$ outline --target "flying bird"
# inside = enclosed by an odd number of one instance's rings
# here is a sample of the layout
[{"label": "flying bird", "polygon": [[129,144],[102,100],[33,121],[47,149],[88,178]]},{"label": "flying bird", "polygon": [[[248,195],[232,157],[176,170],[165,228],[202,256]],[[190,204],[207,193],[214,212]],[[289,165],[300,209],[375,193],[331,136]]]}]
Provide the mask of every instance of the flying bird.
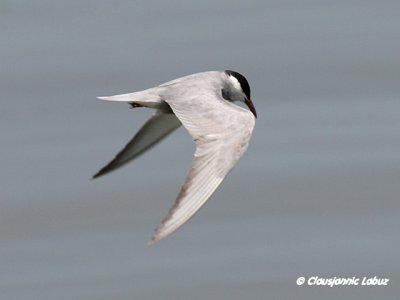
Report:
[{"label": "flying bird", "polygon": [[[191,168],[183,185],[172,207],[165,218],[156,229],[148,244],[152,244],[166,237],[176,230],[192,217],[210,197],[247,149],[252,133],[257,115],[256,110],[250,98],[250,85],[244,76],[235,71],[227,70],[225,71],[213,71],[198,73],[182,77],[142,91],[98,98],[104,100],[117,101],[129,103],[133,107],[145,107],[155,109],[155,113],[142,127],[125,147],[117,154],[115,158],[94,175],[93,179],[113,171],[131,161],[153,146],[183,124],[195,142],[196,148]],[[243,102],[248,106],[248,110],[232,103],[236,101]]]}]

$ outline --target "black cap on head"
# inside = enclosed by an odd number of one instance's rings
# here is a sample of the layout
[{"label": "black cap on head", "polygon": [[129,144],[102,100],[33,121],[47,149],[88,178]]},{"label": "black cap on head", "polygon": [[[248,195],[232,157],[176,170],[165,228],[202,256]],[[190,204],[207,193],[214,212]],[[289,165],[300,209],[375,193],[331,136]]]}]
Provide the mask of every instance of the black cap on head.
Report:
[{"label": "black cap on head", "polygon": [[249,84],[247,80],[244,76],[239,73],[235,71],[230,70],[226,70],[225,73],[231,76],[234,76],[239,82],[241,86],[244,93],[249,100],[250,98],[250,88]]}]

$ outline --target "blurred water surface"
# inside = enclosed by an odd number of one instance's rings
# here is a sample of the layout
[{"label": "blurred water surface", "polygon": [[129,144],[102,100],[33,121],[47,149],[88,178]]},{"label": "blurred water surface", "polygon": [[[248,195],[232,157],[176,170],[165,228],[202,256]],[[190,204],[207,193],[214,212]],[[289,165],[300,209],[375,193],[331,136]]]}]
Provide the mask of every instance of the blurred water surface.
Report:
[{"label": "blurred water surface", "polygon": [[[1,92],[0,129],[1,133],[0,206],[0,299],[259,299],[398,299],[400,275],[399,243],[400,147],[400,38],[399,1],[199,1],[195,2],[167,1],[161,3],[130,1],[15,1],[0,1],[0,88]],[[247,75],[259,116],[250,149],[212,199],[193,219],[174,235],[150,248],[145,243],[174,200],[191,162],[194,147],[188,134],[181,129],[156,148],[130,165],[106,177],[93,181],[88,178],[123,146],[151,113],[143,109],[129,110],[127,105],[97,101],[95,96],[135,91],[184,75],[200,71],[233,69]],[[296,280],[299,276],[342,277],[376,276],[390,279],[389,287],[297,287]]]}]

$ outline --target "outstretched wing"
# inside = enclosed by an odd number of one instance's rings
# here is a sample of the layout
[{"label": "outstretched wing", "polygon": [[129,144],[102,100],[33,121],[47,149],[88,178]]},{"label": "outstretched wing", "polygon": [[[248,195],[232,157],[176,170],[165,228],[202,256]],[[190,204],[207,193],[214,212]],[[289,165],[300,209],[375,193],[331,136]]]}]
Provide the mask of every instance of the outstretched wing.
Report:
[{"label": "outstretched wing", "polygon": [[164,99],[171,107],[175,114],[193,138],[197,146],[193,163],[185,182],[180,191],[173,206],[166,217],[158,227],[149,243],[154,243],[167,236],[176,230],[192,217],[214,192],[229,172],[246,150],[254,127],[255,120],[253,115],[248,111],[217,97],[213,94],[205,94],[201,100],[196,98]]},{"label": "outstretched wing", "polygon": [[114,159],[105,166],[92,177],[93,179],[99,177],[117,169],[134,159],[156,144],[181,125],[181,123],[173,113],[164,113],[158,110],[142,127],[135,135],[129,143],[118,153]]}]

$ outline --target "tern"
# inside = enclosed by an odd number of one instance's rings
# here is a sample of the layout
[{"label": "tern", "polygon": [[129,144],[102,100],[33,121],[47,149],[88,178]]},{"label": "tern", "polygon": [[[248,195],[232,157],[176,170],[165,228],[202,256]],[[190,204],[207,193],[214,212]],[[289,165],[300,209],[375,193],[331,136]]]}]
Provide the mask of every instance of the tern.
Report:
[{"label": "tern", "polygon": [[[256,110],[250,98],[250,86],[245,77],[238,72],[228,70],[203,72],[182,77],[142,91],[98,98],[104,100],[125,102],[134,107],[145,107],[155,109],[155,113],[141,128],[127,145],[117,154],[115,158],[94,175],[93,179],[115,170],[136,158],[183,124],[195,142],[196,148],[191,168],[183,185],[172,207],[165,218],[156,229],[148,244],[152,244],[171,234],[189,220],[211,196],[229,172],[242,156],[248,147],[257,116]],[[235,101],[243,102],[248,106],[249,110],[234,104]]]}]

